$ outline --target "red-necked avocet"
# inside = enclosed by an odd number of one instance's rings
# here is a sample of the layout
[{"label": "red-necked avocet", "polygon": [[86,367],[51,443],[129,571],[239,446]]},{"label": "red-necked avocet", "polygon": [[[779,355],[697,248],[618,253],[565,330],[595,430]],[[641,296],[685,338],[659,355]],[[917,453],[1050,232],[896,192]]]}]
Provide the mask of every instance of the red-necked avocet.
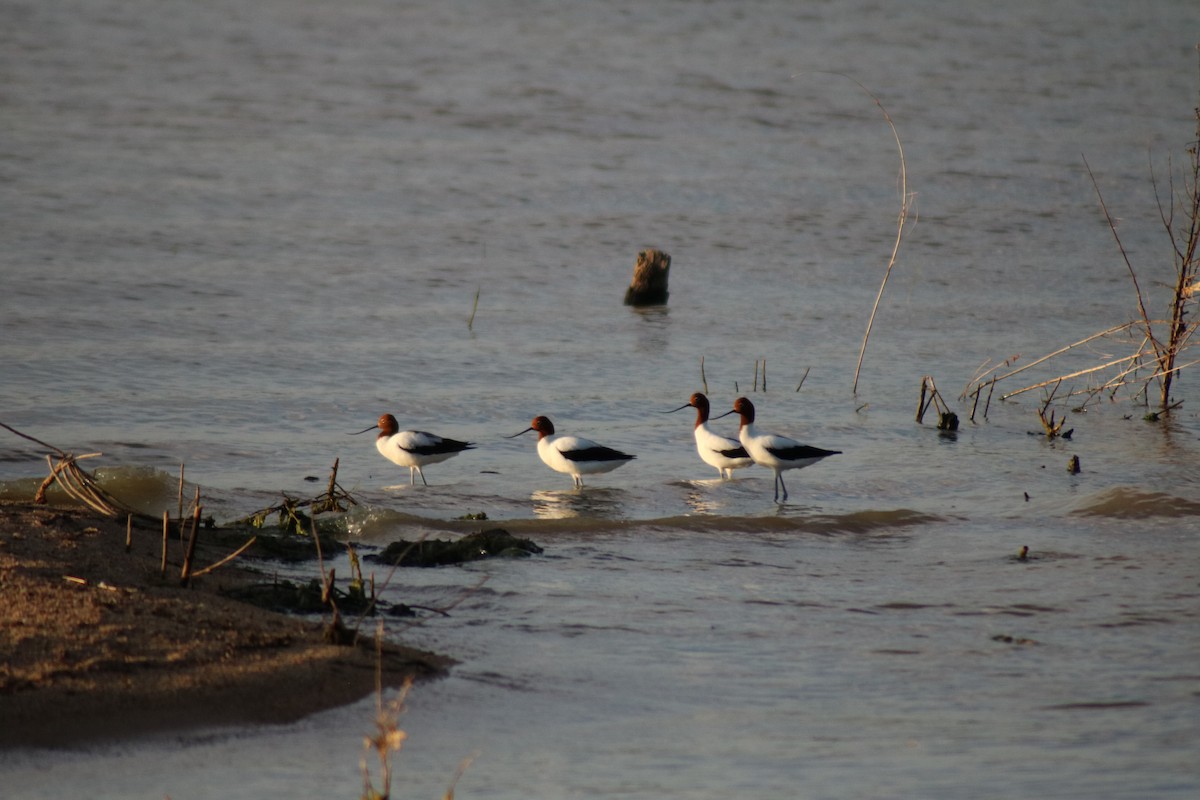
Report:
[{"label": "red-necked avocet", "polygon": [[698,392],[692,394],[688,403],[667,413],[672,413],[688,408],[694,408],[697,412],[694,433],[697,452],[702,460],[718,470],[723,479],[731,479],[733,470],[750,466],[754,463],[747,451],[738,440],[723,436],[712,430],[709,425],[710,403],[704,394]]},{"label": "red-necked avocet", "polygon": [[539,436],[537,447],[540,458],[551,469],[571,475],[576,488],[583,488],[582,475],[607,473],[637,457],[579,437],[555,433],[555,428],[550,419],[544,416],[538,416],[533,419],[530,427],[508,438],[514,438],[530,431],[536,431]]},{"label": "red-necked avocet", "polygon": [[720,416],[736,413],[741,416],[739,440],[755,463],[773,470],[775,478],[775,501],[780,501],[779,490],[783,489],[782,500],[787,501],[788,493],[781,474],[785,471],[809,466],[829,456],[842,453],[803,444],[793,439],[775,434],[760,432],[755,425],[755,410],[752,402],[743,396],[735,401],[733,409]]},{"label": "red-necked avocet", "polygon": [[380,431],[376,439],[376,448],[382,456],[401,467],[408,467],[410,471],[410,485],[415,485],[415,476],[420,475],[424,485],[428,485],[422,470],[424,466],[445,461],[461,452],[475,447],[474,443],[450,439],[426,432],[410,430],[400,431],[396,418],[391,414],[383,414],[377,424],[351,435],[356,435],[376,429]]}]

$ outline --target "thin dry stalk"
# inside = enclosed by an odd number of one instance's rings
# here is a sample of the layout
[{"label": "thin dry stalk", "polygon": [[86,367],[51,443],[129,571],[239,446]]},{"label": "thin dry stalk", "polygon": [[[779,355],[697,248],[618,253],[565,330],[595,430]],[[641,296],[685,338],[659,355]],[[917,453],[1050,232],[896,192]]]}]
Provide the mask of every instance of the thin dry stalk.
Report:
[{"label": "thin dry stalk", "polygon": [[853,81],[873,100],[882,113],[894,137],[899,155],[899,179],[901,203],[897,221],[897,231],[892,250],[869,317],[857,361],[852,388],[852,392],[856,394],[863,360],[876,315],[893,268],[895,264],[907,221],[915,198],[915,193],[909,193],[907,185],[906,162],[902,143],[892,119],[878,98],[860,82],[850,76],[839,73],[834,73]]},{"label": "thin dry stalk", "polygon": [[1061,430],[1067,418],[1056,421],[1056,413],[1053,409],[1049,411],[1049,417],[1046,413],[1053,399],[1055,393],[1061,384],[1060,382],[1045,400],[1037,412],[1047,438],[1052,439],[1061,436],[1069,439],[1073,430],[1069,430],[1064,433]]},{"label": "thin dry stalk", "polygon": [[182,526],[183,516],[183,504],[184,476],[185,464],[181,462],[179,475],[177,500],[178,504],[177,509],[177,518]]},{"label": "thin dry stalk", "polygon": [[250,515],[237,521],[240,524],[248,524],[254,527],[264,527],[269,516],[278,514],[280,528],[302,535],[313,520],[302,513],[301,509],[308,507],[313,515],[330,512],[344,512],[351,506],[358,505],[358,501],[337,482],[337,474],[340,460],[335,458],[326,491],[320,495],[304,500],[293,499],[285,495],[283,502],[254,512]]},{"label": "thin dry stalk", "polygon": [[[187,510],[187,515],[193,515],[200,504],[200,487],[196,486],[192,503]],[[180,541],[183,542],[184,526],[183,519],[185,517],[181,516],[180,521]]]},{"label": "thin dry stalk", "polygon": [[[376,709],[374,735],[364,737],[364,754],[360,761],[363,780],[363,800],[387,800],[390,796],[392,771],[391,755],[401,749],[408,735],[399,727],[399,717],[403,713],[406,699],[413,685],[412,676],[407,677],[397,694],[390,702],[384,704],[382,681],[382,660],[383,624],[381,620],[377,625],[376,642]],[[380,771],[380,789],[376,788],[372,779],[367,754],[374,752]]]},{"label": "thin dry stalk", "polygon": [[473,324],[478,307],[481,289],[481,287],[477,286],[477,290],[475,294],[472,309],[468,321],[468,330],[473,332]]},{"label": "thin dry stalk", "polygon": [[198,537],[199,520],[202,510],[201,505],[196,505],[194,508],[191,528],[181,573],[180,583],[184,586],[188,585],[192,577],[191,572],[191,565],[193,560]]},{"label": "thin dry stalk", "polygon": [[220,560],[194,573],[191,577],[200,577],[212,572],[237,558],[252,546],[257,540],[257,536],[253,536],[236,550],[231,553]]},{"label": "thin dry stalk", "polygon": [[443,796],[443,800],[454,800],[454,791],[458,782],[469,768],[479,753],[476,752],[461,761],[448,787],[446,792]]},{"label": "thin dry stalk", "polygon": [[103,491],[86,472],[79,468],[76,462],[82,459],[100,456],[101,452],[77,456],[70,454],[63,454],[58,463],[54,464],[50,455],[45,456],[51,469],[50,475],[39,488],[35,498],[35,503],[46,503],[45,492],[49,485],[56,483],[68,496],[96,511],[106,516],[115,517],[122,513],[134,513]]},{"label": "thin dry stalk", "polygon": [[932,377],[927,375],[922,377],[916,420],[917,424],[923,424],[924,416],[931,405],[936,409],[939,419],[937,426],[939,430],[948,431],[958,430],[958,419],[956,414],[951,411],[941,396]]},{"label": "thin dry stalk", "polygon": [[1117,365],[1128,363],[1139,358],[1141,354],[1135,354],[1110,361],[1100,365],[1080,370],[1045,380],[1001,395],[1001,399],[1005,400],[1034,389],[1043,388],[1052,384],[1058,384],[1063,381],[1103,371]]},{"label": "thin dry stalk", "polygon": [[165,579],[166,575],[168,554],[169,530],[170,524],[168,511],[163,511],[162,520],[162,541],[161,564],[161,577]]},{"label": "thin dry stalk", "polygon": [[1183,354],[1190,345],[1200,323],[1195,314],[1196,287],[1200,285],[1200,107],[1194,109],[1197,137],[1186,147],[1189,158],[1181,191],[1177,195],[1174,183],[1174,170],[1168,168],[1168,198],[1159,195],[1159,182],[1151,165],[1151,178],[1161,222],[1172,245],[1175,273],[1173,280],[1165,286],[1171,291],[1165,320],[1152,318],[1147,308],[1147,297],[1122,241],[1097,180],[1085,157],[1083,162],[1094,189],[1102,212],[1130,278],[1135,294],[1137,317],[1129,322],[1106,329],[1058,350],[1018,369],[982,381],[978,374],[965,391],[975,396],[977,406],[984,387],[992,391],[997,383],[1089,342],[1125,331],[1137,330],[1143,338],[1131,354],[1118,358],[1103,356],[1105,363],[1050,378],[1004,394],[1004,399],[1066,380],[1093,376],[1115,369],[1096,386],[1067,392],[1062,400],[1083,394],[1091,399],[1106,391],[1112,399],[1124,387],[1140,386],[1131,399],[1149,403],[1149,386],[1156,381],[1159,388],[1157,407],[1162,414],[1180,405],[1170,397],[1175,380],[1182,370],[1197,364],[1197,360],[1184,361]]},{"label": "thin dry stalk", "polygon": [[[980,374],[969,384],[962,396],[966,396],[981,387],[990,384],[994,384],[1044,363],[1056,357],[1100,338],[1124,331],[1137,324],[1136,322],[1127,322],[1091,335],[1073,343],[1062,347],[1035,360],[1001,375],[996,375],[984,381],[978,380]],[[1009,365],[1016,357],[1004,361],[1001,366]],[[975,390],[970,389],[972,385],[976,386]]]}]

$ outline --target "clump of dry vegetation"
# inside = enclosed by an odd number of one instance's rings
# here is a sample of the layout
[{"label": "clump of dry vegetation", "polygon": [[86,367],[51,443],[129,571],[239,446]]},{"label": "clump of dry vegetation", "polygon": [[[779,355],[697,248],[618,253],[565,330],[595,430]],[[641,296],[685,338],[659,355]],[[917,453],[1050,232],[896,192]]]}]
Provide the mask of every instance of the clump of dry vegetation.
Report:
[{"label": "clump of dry vegetation", "polygon": [[[1098,398],[1115,399],[1123,390],[1147,407],[1147,419],[1155,420],[1183,404],[1172,393],[1183,370],[1200,363],[1190,350],[1199,322],[1194,313],[1200,294],[1200,107],[1195,109],[1195,136],[1186,149],[1187,161],[1178,178],[1173,167],[1169,166],[1165,197],[1160,192],[1160,182],[1151,171],[1159,215],[1173,254],[1173,275],[1161,283],[1167,291],[1165,314],[1154,316],[1148,308],[1148,294],[1130,260],[1094,175],[1085,161],[1103,213],[1127,269],[1136,295],[1137,315],[1129,321],[1104,329],[1019,367],[1013,367],[1014,358],[981,367],[963,393],[963,398],[973,400],[971,419],[981,410],[984,417],[999,384],[1066,354],[1103,342],[1111,342],[1122,355],[1107,355],[1099,363],[1001,392],[998,399],[1008,399],[1036,389],[1052,387],[1051,398],[1062,385],[1068,389],[1058,400],[1083,397],[1080,407]],[[1055,425],[1045,418],[1046,402],[1040,411],[1049,436]]]},{"label": "clump of dry vegetation", "polygon": [[[306,535],[313,526],[313,518],[320,514],[331,513],[344,513],[351,506],[358,505],[357,500],[338,483],[337,476],[340,459],[335,459],[325,492],[314,497],[305,499],[292,498],[285,494],[283,501],[275,505],[260,509],[231,524],[238,526],[247,526],[255,528],[262,528],[268,525],[268,519],[272,516],[277,516],[277,526],[285,532]],[[311,517],[303,512],[306,507]]]}]

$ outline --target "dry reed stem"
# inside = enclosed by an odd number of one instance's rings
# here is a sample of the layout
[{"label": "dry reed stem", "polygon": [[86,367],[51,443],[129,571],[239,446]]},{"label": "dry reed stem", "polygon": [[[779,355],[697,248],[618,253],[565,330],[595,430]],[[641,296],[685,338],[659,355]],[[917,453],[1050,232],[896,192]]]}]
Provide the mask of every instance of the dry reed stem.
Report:
[{"label": "dry reed stem", "polygon": [[446,792],[443,796],[443,800],[454,800],[454,791],[457,784],[479,754],[477,751],[461,761],[448,787]]},{"label": "dry reed stem", "polygon": [[857,361],[852,388],[852,393],[856,394],[863,360],[876,315],[893,268],[895,264],[909,214],[916,194],[908,192],[907,185],[906,162],[902,143],[892,119],[878,98],[862,83],[850,76],[842,73],[830,73],[849,79],[859,86],[875,103],[880,110],[894,137],[899,155],[899,178],[901,203],[897,221],[897,231],[892,250],[869,317]]},{"label": "dry reed stem", "polygon": [[51,483],[56,483],[70,497],[105,516],[114,517],[124,513],[135,513],[105,493],[86,472],[79,468],[76,462],[81,459],[96,457],[102,453],[93,453],[78,456],[63,453],[57,465],[53,463],[50,454],[46,455],[47,464],[51,469],[50,476],[44,481],[35,497],[35,503],[45,503],[45,491]]},{"label": "dry reed stem", "polygon": [[[1175,272],[1174,281],[1165,285],[1171,292],[1167,319],[1153,319],[1147,309],[1146,297],[1095,176],[1084,156],[1083,162],[1105,219],[1133,285],[1137,306],[1137,317],[1129,322],[1099,332],[1047,355],[1018,369],[982,381],[982,369],[968,385],[963,395],[975,394],[977,407],[982,389],[986,386],[992,390],[998,382],[1088,342],[1126,330],[1139,329],[1144,337],[1133,353],[1093,367],[1054,377],[1001,395],[1004,399],[1063,380],[1081,377],[1116,368],[1116,373],[1106,378],[1099,386],[1067,392],[1066,398],[1084,394],[1094,397],[1107,391],[1112,399],[1122,387],[1141,384],[1131,399],[1141,398],[1149,405],[1149,386],[1157,380],[1159,388],[1158,410],[1165,413],[1181,404],[1171,399],[1172,382],[1182,370],[1200,363],[1197,359],[1180,364],[1181,357],[1200,325],[1200,320],[1191,319],[1196,288],[1200,285],[1200,106],[1195,111],[1195,138],[1186,148],[1189,158],[1181,193],[1176,197],[1173,168],[1168,170],[1169,201],[1163,202],[1151,160],[1151,179],[1161,222],[1172,246]],[[1185,218],[1180,225],[1176,219],[1177,208]]]},{"label": "dry reed stem", "polygon": [[800,391],[809,374],[811,367],[806,367],[802,376],[795,390],[795,393],[801,392]]},{"label": "dry reed stem", "polygon": [[[1135,322],[1127,322],[1091,335],[1073,343],[1060,348],[1035,360],[1001,375],[995,376],[985,381],[978,380],[982,373],[987,371],[986,367],[976,372],[977,378],[969,383],[962,396],[966,397],[972,392],[971,386],[976,384],[976,390],[984,385],[996,383],[1039,365],[1057,356],[1095,340],[1127,329],[1136,324]],[[1009,359],[1002,363],[1010,363],[1012,359]]]},{"label": "dry reed stem", "polygon": [[1048,379],[1001,395],[1001,399],[1005,400],[1031,390],[1045,387],[1052,384],[1061,383],[1061,381],[1099,372],[1114,366],[1139,358],[1140,353],[1129,356],[1125,356],[1106,363]]},{"label": "dry reed stem", "polygon": [[[406,677],[396,696],[385,705],[383,699],[382,668],[382,653],[384,628],[383,621],[378,621],[376,636],[376,694],[375,735],[364,737],[364,754],[359,761],[363,779],[363,800],[387,800],[390,796],[392,770],[390,760],[392,752],[399,752],[408,735],[399,727],[399,716],[404,712],[404,704],[413,684],[412,676]],[[372,780],[366,754],[375,751],[380,766],[382,791],[376,789]]]},{"label": "dry reed stem", "polygon": [[481,289],[481,287],[477,286],[477,290],[475,294],[472,309],[468,321],[468,330],[473,332],[473,324],[478,307]]},{"label": "dry reed stem", "polygon": [[1157,358],[1160,354],[1160,344],[1154,336],[1149,315],[1144,304],[1143,294],[1136,273],[1130,261],[1116,228],[1116,224],[1109,212],[1095,177],[1086,158],[1081,156],[1099,202],[1106,221],[1129,273],[1135,290],[1139,311],[1146,335],[1151,341]]},{"label": "dry reed stem", "polygon": [[923,424],[923,418],[928,409],[932,405],[938,413],[938,429],[945,431],[957,430],[958,424],[957,415],[953,413],[943,399],[932,376],[927,375],[922,377],[916,420],[917,424]]},{"label": "dry reed stem", "polygon": [[240,556],[256,542],[257,536],[253,536],[236,550],[226,556],[220,560],[200,570],[193,573],[192,577],[200,577],[212,572],[230,562]]},{"label": "dry reed stem", "polygon": [[162,541],[161,564],[161,577],[165,578],[166,574],[168,555],[169,531],[169,512],[164,510],[162,516]]},{"label": "dry reed stem", "polygon": [[191,565],[194,557],[198,536],[199,521],[203,506],[197,505],[194,508],[190,533],[181,572],[180,582],[182,586],[187,586],[191,579]]}]

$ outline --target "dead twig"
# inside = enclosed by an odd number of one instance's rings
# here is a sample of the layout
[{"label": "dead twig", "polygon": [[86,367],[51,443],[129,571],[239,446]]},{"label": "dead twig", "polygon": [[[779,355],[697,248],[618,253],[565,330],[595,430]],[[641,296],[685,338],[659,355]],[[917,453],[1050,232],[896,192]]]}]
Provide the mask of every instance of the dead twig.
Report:
[{"label": "dead twig", "polygon": [[212,572],[237,558],[252,546],[257,541],[257,536],[253,536],[237,549],[220,560],[194,573],[192,577],[200,577]]},{"label": "dead twig", "polygon": [[958,417],[943,400],[932,377],[927,375],[922,377],[916,420],[918,424],[923,424],[924,415],[932,404],[937,411],[939,416],[937,428],[944,431],[952,431],[958,429]]},{"label": "dead twig", "polygon": [[843,73],[831,73],[851,80],[871,98],[880,110],[893,135],[899,154],[900,209],[897,220],[897,231],[892,250],[869,317],[857,361],[852,388],[852,392],[856,394],[863,360],[876,315],[893,268],[895,264],[907,221],[916,195],[908,191],[907,182],[906,162],[902,143],[892,119],[880,100],[863,84],[854,78]]}]

